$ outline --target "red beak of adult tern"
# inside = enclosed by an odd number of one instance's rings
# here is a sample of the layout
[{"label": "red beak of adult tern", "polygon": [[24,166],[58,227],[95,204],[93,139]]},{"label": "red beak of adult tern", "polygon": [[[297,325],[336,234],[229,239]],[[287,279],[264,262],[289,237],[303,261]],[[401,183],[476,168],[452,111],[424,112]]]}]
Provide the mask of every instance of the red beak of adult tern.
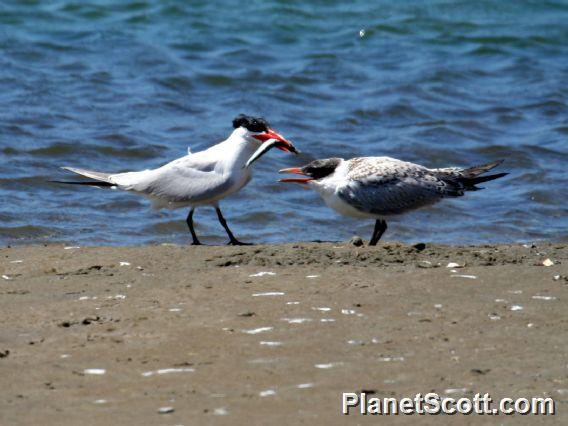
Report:
[{"label": "red beak of adult tern", "polygon": [[[310,177],[308,178],[288,178],[280,179],[279,182],[291,183],[306,184],[315,179]],[[297,174],[305,176],[310,176],[303,172],[301,168],[287,168],[279,171],[279,173],[286,173]]]},{"label": "red beak of adult tern", "polygon": [[274,130],[269,128],[268,130],[264,132],[257,135],[251,135],[256,139],[264,143],[260,146],[257,150],[249,159],[245,165],[245,167],[248,167],[255,161],[271,149],[275,147],[283,151],[298,154],[299,152],[292,143],[285,138]]}]

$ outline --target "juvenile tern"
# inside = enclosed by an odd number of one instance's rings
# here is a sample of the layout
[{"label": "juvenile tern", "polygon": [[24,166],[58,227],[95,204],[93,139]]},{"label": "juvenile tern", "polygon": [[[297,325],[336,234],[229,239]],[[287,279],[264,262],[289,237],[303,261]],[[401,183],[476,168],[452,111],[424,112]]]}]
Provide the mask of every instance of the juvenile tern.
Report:
[{"label": "juvenile tern", "polygon": [[501,164],[503,160],[463,169],[458,167],[430,169],[420,165],[387,157],[361,157],[348,160],[339,158],[319,159],[299,168],[280,169],[280,173],[292,173],[307,176],[303,178],[286,178],[279,181],[302,184],[316,191],[323,199],[326,205],[342,215],[357,218],[376,219],[375,226],[369,245],[375,246],[387,228],[386,218],[436,203],[444,198],[462,196],[467,191],[473,191],[481,189],[477,184],[499,178],[509,173],[502,173],[480,176]]},{"label": "juvenile tern", "polygon": [[229,228],[219,206],[220,200],[238,191],[248,184],[252,176],[250,165],[273,147],[292,153],[298,153],[293,144],[271,128],[265,119],[241,114],[233,120],[233,132],[226,140],[203,151],[188,154],[156,169],[112,174],[70,167],[62,167],[66,170],[93,179],[89,181],[71,182],[54,181],[60,183],[106,187],[113,187],[143,195],[151,200],[155,208],[168,208],[173,209],[185,207],[190,208],[186,221],[192,236],[193,245],[200,245],[193,224],[193,215],[196,207],[211,206],[215,208],[219,220],[229,237],[229,244],[236,245],[244,244],[237,240]]}]

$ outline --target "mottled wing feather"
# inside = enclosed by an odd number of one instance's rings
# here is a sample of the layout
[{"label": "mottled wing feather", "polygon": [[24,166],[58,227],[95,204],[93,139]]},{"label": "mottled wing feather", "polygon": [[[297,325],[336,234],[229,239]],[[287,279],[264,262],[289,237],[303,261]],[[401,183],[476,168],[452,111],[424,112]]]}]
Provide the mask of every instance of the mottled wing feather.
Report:
[{"label": "mottled wing feather", "polygon": [[380,215],[391,215],[398,214],[432,204],[447,196],[458,196],[463,195],[463,191],[460,187],[442,179],[436,172],[419,165],[385,157],[376,157],[372,158],[357,158],[350,161],[348,172],[348,180],[346,184],[338,189],[338,196],[357,209],[363,212]]}]

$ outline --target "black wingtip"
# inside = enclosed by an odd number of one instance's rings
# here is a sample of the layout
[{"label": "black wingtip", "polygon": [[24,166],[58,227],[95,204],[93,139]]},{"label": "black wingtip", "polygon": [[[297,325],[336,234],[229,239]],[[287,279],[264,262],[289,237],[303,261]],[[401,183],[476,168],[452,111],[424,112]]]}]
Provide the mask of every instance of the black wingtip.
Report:
[{"label": "black wingtip", "polygon": [[102,187],[113,187],[117,185],[115,185],[111,183],[98,181],[83,181],[85,182],[77,181],[62,181],[50,180],[47,182],[52,183],[60,184],[77,185],[91,186]]}]

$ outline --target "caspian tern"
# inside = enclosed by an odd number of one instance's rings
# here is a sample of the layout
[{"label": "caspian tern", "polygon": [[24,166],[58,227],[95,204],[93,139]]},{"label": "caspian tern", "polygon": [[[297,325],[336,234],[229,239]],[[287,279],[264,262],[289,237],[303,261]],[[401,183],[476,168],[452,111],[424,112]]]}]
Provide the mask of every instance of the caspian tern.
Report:
[{"label": "caspian tern", "polygon": [[306,178],[286,178],[279,181],[302,184],[316,191],[323,198],[326,205],[341,214],[350,217],[376,219],[375,226],[369,245],[375,246],[387,228],[386,218],[436,203],[443,198],[463,196],[464,192],[482,189],[477,184],[502,177],[509,173],[501,173],[484,176],[479,176],[500,165],[503,160],[464,169],[455,167],[447,168],[430,169],[420,165],[387,157],[361,157],[348,160],[333,158],[316,160],[300,168],[291,168],[280,170],[281,173],[292,173],[307,176]]},{"label": "caspian tern", "polygon": [[143,195],[151,200],[155,208],[172,208],[191,207],[186,221],[192,236],[194,246],[200,244],[193,226],[193,216],[196,206],[213,206],[216,210],[219,221],[229,236],[229,244],[236,245],[244,244],[237,240],[229,228],[219,206],[220,200],[238,191],[248,184],[252,176],[250,165],[273,147],[292,153],[298,153],[293,144],[271,128],[266,120],[241,114],[232,121],[234,130],[226,140],[201,152],[191,153],[156,169],[112,174],[69,167],[62,169],[93,179],[92,181],[72,182],[54,181],[59,183],[86,185],[102,187],[113,187]]}]

